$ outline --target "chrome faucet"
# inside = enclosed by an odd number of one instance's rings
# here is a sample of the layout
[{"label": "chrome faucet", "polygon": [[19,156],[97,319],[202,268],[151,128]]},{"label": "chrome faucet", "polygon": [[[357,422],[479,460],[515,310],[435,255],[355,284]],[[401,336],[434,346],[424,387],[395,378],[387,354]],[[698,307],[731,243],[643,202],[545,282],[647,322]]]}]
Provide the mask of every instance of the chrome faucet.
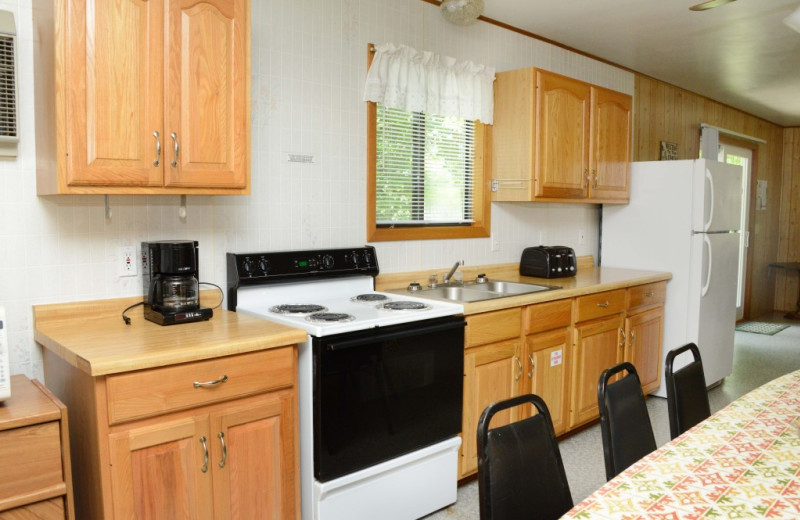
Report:
[{"label": "chrome faucet", "polygon": [[451,269],[444,277],[444,282],[445,284],[449,283],[459,266],[463,266],[464,262],[463,260],[456,262]]}]

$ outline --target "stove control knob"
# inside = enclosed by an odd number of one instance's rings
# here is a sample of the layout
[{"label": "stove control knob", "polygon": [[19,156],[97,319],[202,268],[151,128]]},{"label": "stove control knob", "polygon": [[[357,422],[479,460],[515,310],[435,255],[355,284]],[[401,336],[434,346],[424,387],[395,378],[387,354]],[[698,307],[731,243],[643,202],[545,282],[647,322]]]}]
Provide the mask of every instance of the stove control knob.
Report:
[{"label": "stove control knob", "polygon": [[357,267],[359,262],[359,258],[357,252],[354,251],[352,254],[348,255],[348,260],[352,263],[353,267]]},{"label": "stove control knob", "polygon": [[328,269],[330,269],[334,267],[334,260],[333,256],[328,254],[329,255],[324,255],[322,258],[322,262],[323,268]]},{"label": "stove control knob", "polygon": [[258,266],[260,270],[261,270],[263,275],[267,275],[269,270],[269,262],[266,258],[262,257],[261,257],[258,263]]},{"label": "stove control knob", "polygon": [[368,266],[372,265],[372,256],[369,251],[364,251],[363,256],[364,261],[366,266]]},{"label": "stove control knob", "polygon": [[254,265],[253,260],[248,257],[243,260],[243,261],[241,265],[243,271],[246,275],[250,276],[252,273]]}]

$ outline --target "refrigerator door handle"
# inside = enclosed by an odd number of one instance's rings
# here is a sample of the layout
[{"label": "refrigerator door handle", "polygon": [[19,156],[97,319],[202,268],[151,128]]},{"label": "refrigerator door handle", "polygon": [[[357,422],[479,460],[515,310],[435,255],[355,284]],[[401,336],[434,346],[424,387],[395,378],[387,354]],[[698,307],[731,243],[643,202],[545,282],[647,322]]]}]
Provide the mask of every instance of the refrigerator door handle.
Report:
[{"label": "refrigerator door handle", "polygon": [[701,293],[701,297],[705,297],[708,292],[711,283],[712,267],[713,262],[712,257],[712,247],[711,242],[708,235],[703,235],[703,240],[704,244],[707,248],[708,254],[708,262],[706,274],[706,280],[702,288]]},{"label": "refrigerator door handle", "polygon": [[703,230],[707,232],[710,228],[713,220],[715,203],[714,196],[715,191],[714,186],[713,178],[709,169],[707,167],[705,171],[705,176],[707,180],[709,185],[710,205],[710,209],[708,219],[705,223]]}]

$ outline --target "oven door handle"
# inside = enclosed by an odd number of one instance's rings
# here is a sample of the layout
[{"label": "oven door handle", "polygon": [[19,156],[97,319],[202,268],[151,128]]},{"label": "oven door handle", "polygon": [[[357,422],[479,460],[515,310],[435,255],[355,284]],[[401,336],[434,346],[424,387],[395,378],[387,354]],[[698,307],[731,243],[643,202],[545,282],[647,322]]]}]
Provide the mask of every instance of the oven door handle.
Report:
[{"label": "oven door handle", "polygon": [[379,333],[361,338],[327,343],[326,349],[330,351],[341,350],[365,345],[390,340],[423,335],[431,333],[462,328],[466,326],[466,321],[461,321],[432,325],[400,332]]}]

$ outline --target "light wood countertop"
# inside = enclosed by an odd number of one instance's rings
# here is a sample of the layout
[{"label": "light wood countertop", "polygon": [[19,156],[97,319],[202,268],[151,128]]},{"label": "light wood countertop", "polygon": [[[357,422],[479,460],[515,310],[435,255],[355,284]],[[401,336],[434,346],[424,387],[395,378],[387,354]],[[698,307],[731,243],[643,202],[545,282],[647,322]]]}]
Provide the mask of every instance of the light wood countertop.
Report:
[{"label": "light wood countertop", "polygon": [[144,320],[141,307],[133,308],[128,314],[131,318],[131,325],[124,324],[121,313],[128,305],[141,301],[141,297],[34,306],[35,340],[71,365],[93,376],[98,376],[201,360],[295,344],[306,340],[307,332],[250,316],[217,308],[209,321],[163,326]]},{"label": "light wood countertop", "polygon": [[[574,277],[556,278],[549,279],[519,276],[518,264],[499,264],[495,266],[484,266],[465,270],[464,280],[468,282],[474,280],[474,273],[485,273],[489,279],[529,283],[550,286],[557,286],[561,289],[462,304],[466,315],[474,314],[556,300],[570,298],[605,291],[668,280],[672,277],[671,273],[606,267],[579,265],[578,272]],[[407,293],[403,284],[391,288],[384,286],[384,290],[400,294],[409,294],[419,297],[424,297],[424,292]],[[392,279],[385,279],[384,284],[398,283],[399,277],[391,275]],[[414,272],[417,281],[424,286],[425,280]]]}]

